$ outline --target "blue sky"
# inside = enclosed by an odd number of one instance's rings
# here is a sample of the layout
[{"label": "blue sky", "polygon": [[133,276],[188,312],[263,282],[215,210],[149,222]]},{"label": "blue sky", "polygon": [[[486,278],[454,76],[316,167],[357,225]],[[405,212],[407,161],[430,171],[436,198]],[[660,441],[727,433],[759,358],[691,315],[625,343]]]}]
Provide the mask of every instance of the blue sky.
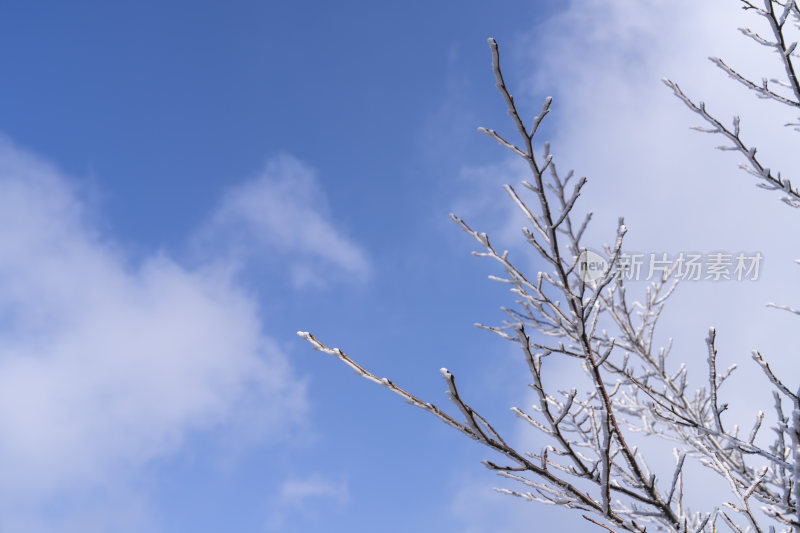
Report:
[{"label": "blue sky", "polygon": [[[513,349],[470,324],[498,322],[509,296],[485,279],[496,270],[469,255],[473,244],[446,216],[453,210],[512,245],[516,226],[499,185],[524,178],[520,168],[476,127],[507,128],[505,109],[493,85],[486,37],[498,39],[516,95],[532,115],[548,93],[557,96],[552,121],[543,128],[579,172],[605,179],[595,190],[600,238],[610,238],[616,216],[628,213],[639,225],[632,241],[643,249],[774,248],[773,262],[784,245],[734,218],[715,225],[715,212],[690,201],[719,191],[719,183],[699,178],[717,173],[740,188],[740,200],[754,195],[729,158],[724,160],[686,131],[692,119],[657,81],[665,74],[716,96],[723,84],[704,61],[710,47],[735,43],[736,11],[717,12],[716,4],[688,14],[657,0],[626,8],[624,2],[545,2],[291,2],[5,3],[0,21],[0,264],[0,397],[0,529],[12,531],[303,531],[527,531],[531,524],[589,530],[578,517],[492,494],[496,481],[477,461],[488,456],[478,446],[310,349],[294,332],[305,329],[427,399],[446,404],[438,368],[448,366],[487,414],[524,444],[530,440],[508,413],[508,406],[525,399],[525,375]],[[693,197],[669,175],[675,159],[693,163],[683,177],[699,189]],[[692,312],[720,312],[727,296],[711,291]],[[759,192],[755,209],[772,214],[778,200]],[[688,216],[676,216],[676,202],[689,202]],[[677,329],[702,318],[674,317]]]}]

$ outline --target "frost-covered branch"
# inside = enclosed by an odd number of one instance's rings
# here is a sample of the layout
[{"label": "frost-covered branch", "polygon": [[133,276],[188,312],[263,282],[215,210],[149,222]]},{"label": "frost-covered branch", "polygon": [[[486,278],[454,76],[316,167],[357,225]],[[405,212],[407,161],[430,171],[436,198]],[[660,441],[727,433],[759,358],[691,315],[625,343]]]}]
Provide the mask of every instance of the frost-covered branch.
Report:
[{"label": "frost-covered branch", "polygon": [[[765,38],[749,28],[740,28],[741,32],[759,44],[773,50],[777,54],[786,74],[786,80],[769,80],[765,77],[759,82],[753,81],[730,66],[720,58],[714,57],[709,58],[714,64],[739,83],[756,93],[758,97],[773,100],[795,109],[800,108],[800,83],[797,76],[795,64],[797,41],[788,42],[791,30],[796,38],[800,13],[795,1],[779,2],[775,0],[764,0],[762,8],[746,0],[742,2],[745,9],[754,11],[768,23],[772,34],[771,38]],[[730,129],[708,111],[704,102],[695,103],[674,81],[664,78],[663,82],[673,90],[674,94],[692,110],[706,121],[711,127],[693,127],[702,132],[723,135],[731,144],[719,146],[721,150],[739,151],[747,161],[739,166],[760,180],[759,187],[769,190],[778,190],[785,193],[781,200],[793,207],[800,207],[800,191],[792,185],[790,180],[782,177],[780,172],[775,173],[756,156],[757,148],[746,144],[740,136],[740,117],[734,116]],[[786,90],[788,88],[791,94],[780,94]],[[785,125],[798,126],[796,122]]]},{"label": "frost-covered branch", "polygon": [[[736,366],[720,371],[715,331],[712,327],[706,340],[708,375],[704,388],[690,390],[686,365],[675,367],[669,358],[673,342],[661,347],[654,342],[656,327],[666,302],[676,288],[672,270],[650,284],[638,300],[631,296],[623,278],[622,248],[626,227],[620,218],[605,268],[594,277],[587,277],[581,257],[587,251],[582,241],[592,213],[575,220],[573,214],[587,180],[559,172],[548,142],[537,149],[533,140],[553,101],[547,97],[540,113],[527,125],[508,87],[501,68],[497,42],[489,40],[495,81],[519,137],[517,141],[485,127],[479,130],[525,161],[531,178],[520,187],[504,186],[514,206],[521,211],[529,227],[521,229],[524,238],[541,259],[542,270],[533,275],[525,274],[508,251],[498,250],[488,236],[453,214],[451,218],[480,246],[475,255],[493,260],[505,273],[490,278],[509,287],[516,304],[503,310],[507,318],[501,325],[480,327],[518,345],[530,377],[536,403],[528,410],[512,406],[512,412],[545,440],[539,453],[518,450],[464,399],[451,372],[442,369],[449,397],[460,413],[460,420],[361,366],[339,349],[326,346],[309,333],[299,332],[315,349],[334,356],[365,379],[382,386],[502,456],[503,464],[487,460],[483,465],[520,486],[497,491],[527,500],[581,510],[587,520],[610,531],[716,532],[719,522],[734,531],[800,531],[800,399],[756,351],[753,357],[765,374],[765,385],[774,388],[776,425],[771,445],[763,445],[764,412],[760,412],[747,436],[739,436],[739,425],[730,421],[723,387]],[[715,127],[711,131],[725,135],[769,187],[784,190],[789,203],[800,206],[800,194],[790,183],[766,169],[740,138],[738,118],[729,130],[668,80],[668,84],[685,103]],[[683,490],[694,474],[689,465],[702,465],[728,483],[731,498],[710,509],[696,509]],[[666,439],[675,445],[675,465],[666,479],[657,478],[639,445],[642,438]],[[556,390],[547,371],[548,360],[556,357],[579,368],[583,375],[570,390]],[[799,16],[795,4],[783,4],[779,14],[769,2],[767,9],[749,7],[773,19],[780,32],[790,18]],[[789,51],[785,59],[790,66],[794,46],[779,40],[773,45]],[[787,400],[792,413],[783,413]]]}]

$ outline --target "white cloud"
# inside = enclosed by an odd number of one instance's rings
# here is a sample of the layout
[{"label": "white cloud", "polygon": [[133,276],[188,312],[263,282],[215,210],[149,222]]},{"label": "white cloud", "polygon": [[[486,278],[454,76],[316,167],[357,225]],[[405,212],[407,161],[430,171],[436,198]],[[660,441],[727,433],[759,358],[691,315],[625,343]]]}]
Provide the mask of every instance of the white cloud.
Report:
[{"label": "white cloud", "polygon": [[701,123],[659,80],[666,75],[682,84],[693,98],[707,101],[710,109],[727,122],[734,113],[742,115],[744,137],[757,146],[772,167],[782,169],[790,176],[799,170],[794,155],[799,134],[782,125],[794,117],[792,111],[748,93],[710,63],[706,56],[717,54],[755,78],[777,74],[773,56],[736,31],[738,26],[759,21],[730,2],[649,2],[644,3],[579,1],[541,36],[549,45],[545,67],[536,74],[534,86],[541,89],[543,80],[553,80],[555,134],[552,147],[562,169],[568,166],[590,178],[579,207],[597,212],[587,244],[597,246],[612,239],[617,216],[624,215],[629,229],[627,249],[641,251],[761,251],[765,256],[763,276],[757,283],[686,283],[679,290],[662,330],[676,335],[684,360],[699,357],[706,328],[714,323],[720,330],[719,340],[735,351],[725,356],[741,362],[755,346],[763,346],[777,355],[794,318],[764,307],[765,302],[785,296],[787,284],[793,286],[800,273],[792,261],[798,252],[785,237],[785,228],[796,227],[800,212],[781,204],[779,194],[759,190],[753,177],[737,168],[741,156],[712,149],[724,139],[688,130],[689,126]]},{"label": "white cloud", "polygon": [[[68,523],[87,524],[100,517],[86,509],[115,499],[107,495],[91,503],[92,495],[125,493],[143,465],[177,451],[190,434],[238,422],[259,425],[262,438],[277,437],[301,421],[306,408],[304,386],[293,374],[285,356],[262,331],[257,304],[222,271],[211,268],[186,269],[162,253],[133,262],[88,226],[82,205],[56,170],[0,139],[0,472],[0,528],[18,531],[65,530]],[[67,495],[77,506],[65,509],[56,527],[45,511]],[[126,496],[115,501],[134,501]]]},{"label": "white cloud", "polygon": [[271,504],[270,515],[266,525],[267,529],[274,530],[282,529],[291,515],[302,516],[306,519],[317,518],[315,510],[325,503],[332,503],[340,509],[350,501],[350,493],[347,483],[343,481],[334,481],[317,473],[304,477],[289,477],[283,483],[277,496]]},{"label": "white cloud", "polygon": [[368,255],[337,228],[325,194],[313,171],[297,159],[287,155],[281,155],[271,159],[259,176],[233,188],[225,195],[207,227],[201,233],[199,239],[201,243],[213,242],[233,246],[232,253],[265,257],[285,263],[292,281],[298,287],[323,285],[333,277],[345,277],[363,280],[370,275]]},{"label": "white cloud", "polygon": [[349,499],[349,491],[346,484],[341,482],[334,483],[319,476],[312,476],[307,478],[291,478],[286,480],[282,486],[280,492],[279,501],[282,505],[294,508],[301,508],[307,505],[308,501],[321,498],[334,500],[340,504],[346,503]]}]

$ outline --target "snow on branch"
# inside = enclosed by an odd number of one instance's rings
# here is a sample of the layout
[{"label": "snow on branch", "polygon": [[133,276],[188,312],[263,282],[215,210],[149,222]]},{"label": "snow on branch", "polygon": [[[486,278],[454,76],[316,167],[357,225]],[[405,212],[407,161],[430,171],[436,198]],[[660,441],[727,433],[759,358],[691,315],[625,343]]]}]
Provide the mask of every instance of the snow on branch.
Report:
[{"label": "snow on branch", "polygon": [[[764,384],[774,389],[776,425],[771,445],[762,446],[763,411],[758,415],[747,438],[739,436],[738,425],[725,423],[724,384],[735,368],[719,371],[715,329],[711,328],[706,340],[708,371],[707,386],[689,391],[686,365],[674,366],[669,358],[672,341],[661,347],[654,343],[654,331],[667,299],[677,287],[668,271],[648,287],[642,299],[631,301],[619,261],[626,230],[622,220],[617,224],[613,246],[607,247],[608,263],[595,279],[587,279],[580,265],[580,255],[587,250],[581,241],[592,215],[573,221],[573,211],[581,196],[586,178],[572,182],[574,173],[560,174],[547,142],[540,154],[532,142],[544,118],[549,114],[552,99],[547,97],[540,113],[527,126],[504,78],[497,41],[489,38],[494,79],[519,137],[516,143],[492,129],[479,129],[526,162],[531,177],[518,188],[505,186],[512,204],[521,211],[530,227],[521,229],[524,238],[541,258],[544,270],[531,275],[524,272],[507,251],[497,251],[489,237],[455,215],[450,216],[478,245],[477,256],[493,260],[505,273],[491,278],[509,287],[516,305],[503,309],[508,319],[498,326],[477,325],[518,346],[536,398],[529,411],[515,406],[510,411],[547,442],[539,452],[517,450],[494,426],[466,401],[452,373],[442,368],[448,396],[460,414],[459,418],[418,397],[388,379],[378,377],[337,348],[330,348],[308,332],[297,332],[317,350],[335,357],[359,376],[394,393],[503,457],[503,462],[484,460],[484,465],[518,487],[496,489],[521,499],[579,510],[587,520],[609,531],[715,532],[721,523],[734,531],[771,531],[800,532],[800,395],[776,375],[758,351],[753,357],[765,374]],[[800,192],[761,165],[754,152],[740,140],[738,118],[730,130],[689,99],[674,82],[666,81],[678,97],[713,126],[709,131],[725,135],[746,158],[752,170],[772,188],[783,190],[792,205],[800,206]],[[683,486],[691,482],[687,464],[702,465],[728,483],[731,497],[710,509],[700,509],[686,499]],[[650,467],[645,453],[632,444],[632,435],[667,440],[675,445],[675,466],[668,477],[660,480]],[[559,358],[580,368],[583,377],[569,390],[556,390],[545,367],[547,358]],[[796,4],[767,2],[765,9],[745,2],[745,7],[771,19],[780,32],[789,18],[798,16]],[[777,41],[789,63],[792,48]],[[791,403],[790,413],[784,413],[784,402]]]},{"label": "snow on branch", "polygon": [[[792,19],[795,23],[795,36],[800,19],[800,11],[795,1],[787,1],[783,3],[773,0],[765,0],[763,9],[746,0],[742,2],[744,9],[753,11],[768,22],[773,41],[763,37],[749,28],[740,28],[741,32],[759,44],[776,51],[786,76],[785,80],[769,80],[764,78],[759,82],[754,81],[740,73],[721,59],[716,57],[709,58],[714,64],[736,81],[756,93],[758,97],[773,100],[795,109],[800,108],[800,82],[796,73],[795,60],[796,41],[789,42],[790,28],[786,23]],[[746,144],[740,136],[740,117],[734,117],[731,128],[727,127],[710,113],[703,102],[696,103],[684,93],[678,84],[666,78],[661,80],[673,90],[674,94],[692,110],[706,121],[711,127],[693,127],[698,131],[722,135],[729,140],[731,144],[719,146],[721,150],[739,151],[744,157],[746,162],[739,166],[762,181],[758,186],[768,190],[777,190],[783,193],[782,201],[793,207],[800,207],[800,191],[792,185],[789,179],[782,178],[780,172],[775,173],[756,156],[757,148]],[[771,87],[770,82],[774,85],[789,90],[791,94],[782,94]],[[797,123],[790,122],[785,125],[799,128]]]}]

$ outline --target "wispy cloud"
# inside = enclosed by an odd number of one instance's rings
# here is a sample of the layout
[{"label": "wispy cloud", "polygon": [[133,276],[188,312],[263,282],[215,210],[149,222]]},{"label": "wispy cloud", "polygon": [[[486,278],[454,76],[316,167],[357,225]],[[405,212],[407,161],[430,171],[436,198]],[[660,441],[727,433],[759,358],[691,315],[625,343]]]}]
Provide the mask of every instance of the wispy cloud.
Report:
[{"label": "wispy cloud", "polygon": [[[90,507],[99,511],[114,498],[99,495],[124,493],[130,477],[144,465],[177,451],[189,436],[251,415],[247,422],[261,427],[261,438],[278,437],[301,421],[307,405],[303,383],[294,376],[285,356],[262,330],[257,304],[223,271],[207,268],[186,269],[164,253],[131,261],[87,224],[81,203],[60,173],[37,158],[0,139],[0,472],[0,528],[18,531],[63,530],[67,523],[88,523],[77,519]],[[48,515],[67,494],[74,505]],[[131,525],[116,524],[112,529],[120,531]],[[119,513],[120,522],[130,513]]]},{"label": "wispy cloud", "polygon": [[288,155],[280,155],[270,160],[263,171],[255,178],[232,188],[224,197],[206,227],[202,230],[198,239],[202,243],[213,243],[215,249],[220,245],[226,247],[233,254],[267,258],[284,264],[294,284],[299,287],[325,285],[331,278],[366,279],[371,271],[366,252],[346,236],[342,229],[338,227],[329,207],[326,195],[312,170],[302,162]]},{"label": "wispy cloud", "polygon": [[341,504],[346,503],[349,499],[349,491],[347,485],[341,482],[335,483],[319,476],[312,476],[305,478],[291,478],[286,480],[282,486],[279,497],[279,501],[282,505],[294,508],[301,508],[307,504],[309,500],[320,499],[329,499]]},{"label": "wispy cloud", "polygon": [[314,474],[303,477],[288,477],[281,486],[278,495],[271,504],[270,516],[266,525],[267,529],[274,530],[282,529],[287,521],[293,517],[316,518],[317,515],[314,510],[325,504],[332,504],[340,508],[346,505],[350,499],[350,493],[347,483],[343,481],[334,481],[325,476]]}]

